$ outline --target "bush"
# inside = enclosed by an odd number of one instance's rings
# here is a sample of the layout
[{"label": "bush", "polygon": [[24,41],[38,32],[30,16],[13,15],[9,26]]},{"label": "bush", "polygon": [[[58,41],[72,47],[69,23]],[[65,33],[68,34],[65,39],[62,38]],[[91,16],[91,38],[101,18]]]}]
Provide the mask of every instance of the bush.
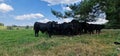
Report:
[{"label": "bush", "polygon": [[29,29],[29,28],[28,24],[25,28],[25,29]]},{"label": "bush", "polygon": [[13,30],[13,27],[11,26],[7,26],[8,31],[9,30]]}]

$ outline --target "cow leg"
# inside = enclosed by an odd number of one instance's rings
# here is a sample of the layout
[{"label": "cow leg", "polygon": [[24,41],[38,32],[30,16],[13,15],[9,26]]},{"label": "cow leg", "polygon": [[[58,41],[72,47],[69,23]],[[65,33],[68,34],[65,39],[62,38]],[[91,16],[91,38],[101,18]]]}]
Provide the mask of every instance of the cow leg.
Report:
[{"label": "cow leg", "polygon": [[38,37],[39,30],[35,30],[35,37]]},{"label": "cow leg", "polygon": [[96,30],[96,33],[99,34],[100,32],[100,30]]},{"label": "cow leg", "polygon": [[92,34],[94,34],[94,31],[92,31]]},{"label": "cow leg", "polygon": [[101,30],[98,30],[98,34],[100,34]]},{"label": "cow leg", "polygon": [[96,35],[98,31],[96,29]]},{"label": "cow leg", "polygon": [[48,33],[49,37],[51,37],[53,35],[50,33]]},{"label": "cow leg", "polygon": [[82,28],[80,31],[79,29],[79,31],[80,36],[83,32]]},{"label": "cow leg", "polygon": [[53,35],[49,34],[49,38],[50,37]]},{"label": "cow leg", "polygon": [[92,35],[92,31],[90,31],[91,36]]},{"label": "cow leg", "polygon": [[84,29],[84,33],[87,33],[87,29]]},{"label": "cow leg", "polygon": [[48,31],[47,33],[50,38],[52,35],[51,31]]}]

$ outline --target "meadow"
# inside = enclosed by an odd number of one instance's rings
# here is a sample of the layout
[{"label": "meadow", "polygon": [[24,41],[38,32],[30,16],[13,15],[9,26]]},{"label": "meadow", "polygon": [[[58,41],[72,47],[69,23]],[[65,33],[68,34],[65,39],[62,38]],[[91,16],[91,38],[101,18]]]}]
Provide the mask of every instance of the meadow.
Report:
[{"label": "meadow", "polygon": [[34,37],[34,31],[29,29],[23,29],[19,30],[0,30],[0,56],[119,56],[120,54],[120,50],[117,49],[120,48],[120,46],[119,45],[115,45],[114,42],[116,41],[120,42],[120,29],[106,29],[102,30],[102,33],[100,34],[92,34],[94,35],[87,34],[72,36],[67,36],[55,35],[50,38],[45,34],[39,33],[39,37]]},{"label": "meadow", "polygon": [[7,28],[6,26],[0,26],[0,30],[3,30]]}]

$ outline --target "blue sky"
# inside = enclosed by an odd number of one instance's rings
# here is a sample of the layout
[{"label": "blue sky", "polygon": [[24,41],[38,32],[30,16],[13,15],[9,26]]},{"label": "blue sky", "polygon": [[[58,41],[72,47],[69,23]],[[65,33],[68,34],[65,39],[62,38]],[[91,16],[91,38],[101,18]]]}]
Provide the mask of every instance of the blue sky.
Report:
[{"label": "blue sky", "polygon": [[42,22],[46,22],[51,20],[58,21],[62,21],[60,22],[65,21],[71,21],[67,19],[68,20],[61,20],[57,19],[53,14],[52,16],[51,9],[51,8],[57,10],[57,11],[61,11],[66,10],[62,8],[65,8],[64,5],[78,2],[79,1],[81,0],[66,0],[68,1],[64,0],[0,0],[0,22],[5,24],[6,25],[33,25],[34,23],[34,22],[38,21]]},{"label": "blue sky", "polygon": [[61,20],[63,19],[57,19],[53,14],[52,16],[51,9],[51,8],[58,11],[62,11],[61,12],[65,10],[70,10],[70,8],[66,7],[65,6],[65,5],[70,4],[76,3],[82,1],[80,0],[0,0],[0,22],[5,24],[6,25],[21,25],[19,26],[33,25],[36,21],[45,23],[45,22],[53,20],[56,21],[60,22],[58,23],[64,22],[68,22],[72,20],[72,18]]}]

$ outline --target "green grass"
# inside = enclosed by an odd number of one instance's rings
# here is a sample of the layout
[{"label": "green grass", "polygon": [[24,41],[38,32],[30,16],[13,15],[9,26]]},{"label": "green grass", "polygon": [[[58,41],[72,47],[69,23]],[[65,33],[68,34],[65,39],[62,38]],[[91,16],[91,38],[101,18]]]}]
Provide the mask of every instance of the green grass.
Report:
[{"label": "green grass", "polygon": [[8,27],[5,26],[0,26],[0,30],[4,30]]},{"label": "green grass", "polygon": [[120,55],[120,50],[117,50],[117,48],[120,48],[120,47],[118,44],[117,46],[112,43],[115,41],[116,41],[120,42],[120,30],[118,29],[111,29],[107,30],[103,30],[101,34],[95,34],[91,35],[87,34],[72,36],[57,36],[55,35],[50,38],[45,34],[43,34],[39,33],[39,37],[34,37],[34,31],[32,30],[0,30],[0,56],[116,56]]}]

